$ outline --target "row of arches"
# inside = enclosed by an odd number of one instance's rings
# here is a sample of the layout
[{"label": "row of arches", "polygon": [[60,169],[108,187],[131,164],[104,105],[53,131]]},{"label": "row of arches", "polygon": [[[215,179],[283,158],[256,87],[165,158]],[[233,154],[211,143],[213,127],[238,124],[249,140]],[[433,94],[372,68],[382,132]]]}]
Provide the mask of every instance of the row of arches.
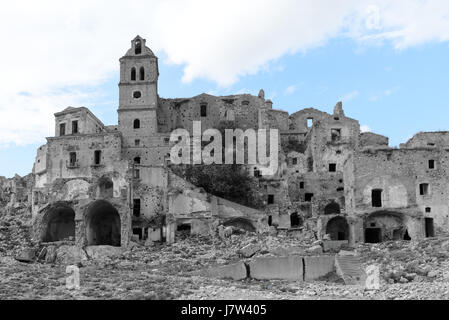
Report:
[{"label": "row of arches", "polygon": [[[121,224],[119,212],[111,203],[105,200],[96,200],[86,210],[84,221],[87,245],[102,245],[121,246]],[[52,205],[43,218],[43,230],[41,240],[44,242],[51,242],[69,240],[75,240],[76,232],[75,212],[70,205],[61,202]]]},{"label": "row of arches", "polygon": [[[137,79],[137,71],[135,67],[134,67],[132,68],[131,69],[131,81],[136,81]],[[141,81],[145,80],[145,71],[144,67],[140,67],[139,72],[139,80]]]}]

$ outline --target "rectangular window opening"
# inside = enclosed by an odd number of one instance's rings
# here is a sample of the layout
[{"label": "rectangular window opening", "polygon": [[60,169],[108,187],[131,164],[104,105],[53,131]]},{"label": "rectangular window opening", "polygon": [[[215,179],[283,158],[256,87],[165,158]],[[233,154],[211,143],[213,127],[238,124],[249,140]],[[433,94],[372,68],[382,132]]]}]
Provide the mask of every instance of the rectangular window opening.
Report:
[{"label": "rectangular window opening", "polygon": [[61,123],[59,127],[60,131],[59,129],[60,132],[59,133],[60,136],[64,136],[65,134],[65,127],[66,127],[65,123]]},{"label": "rectangular window opening", "polygon": [[101,162],[101,152],[100,150],[96,150],[94,154],[94,163],[95,165],[99,165]]},{"label": "rectangular window opening", "polygon": [[201,117],[206,117],[207,115],[207,104],[203,104],[199,107],[201,108],[200,112],[201,110],[200,114],[201,112]]},{"label": "rectangular window opening", "polygon": [[78,121],[72,121],[72,134],[77,134],[78,132]]},{"label": "rectangular window opening", "polygon": [[429,193],[429,184],[425,183],[421,184],[420,185],[420,195],[428,195]]},{"label": "rectangular window opening", "polygon": [[331,129],[331,138],[332,142],[336,142],[340,141],[341,137],[341,129]]},{"label": "rectangular window opening", "polygon": [[139,217],[141,213],[141,199],[134,199],[133,202],[133,215],[137,217]]},{"label": "rectangular window opening", "polygon": [[380,189],[376,189],[372,190],[372,207],[382,207],[382,190]]},{"label": "rectangular window opening", "polygon": [[314,195],[313,193],[306,193],[305,196],[305,202],[311,202]]}]

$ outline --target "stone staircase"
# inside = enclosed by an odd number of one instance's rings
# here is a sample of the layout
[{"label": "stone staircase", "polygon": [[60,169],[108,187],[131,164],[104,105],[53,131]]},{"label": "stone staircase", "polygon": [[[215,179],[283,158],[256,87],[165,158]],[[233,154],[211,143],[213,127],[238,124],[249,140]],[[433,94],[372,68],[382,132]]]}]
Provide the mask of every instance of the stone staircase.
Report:
[{"label": "stone staircase", "polygon": [[350,285],[361,285],[365,280],[366,276],[360,258],[355,256],[338,256],[338,254],[335,258],[335,262],[337,274],[344,280],[345,284]]}]

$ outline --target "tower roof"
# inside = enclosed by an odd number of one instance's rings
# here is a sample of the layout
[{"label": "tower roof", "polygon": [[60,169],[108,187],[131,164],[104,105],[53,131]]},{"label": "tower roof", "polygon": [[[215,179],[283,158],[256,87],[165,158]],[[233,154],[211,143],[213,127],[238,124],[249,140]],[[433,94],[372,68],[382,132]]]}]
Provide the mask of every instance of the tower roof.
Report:
[{"label": "tower roof", "polygon": [[131,48],[126,52],[125,57],[133,57],[148,56],[155,57],[155,56],[152,50],[146,46],[146,39],[143,38],[138,35],[132,40],[131,41]]}]

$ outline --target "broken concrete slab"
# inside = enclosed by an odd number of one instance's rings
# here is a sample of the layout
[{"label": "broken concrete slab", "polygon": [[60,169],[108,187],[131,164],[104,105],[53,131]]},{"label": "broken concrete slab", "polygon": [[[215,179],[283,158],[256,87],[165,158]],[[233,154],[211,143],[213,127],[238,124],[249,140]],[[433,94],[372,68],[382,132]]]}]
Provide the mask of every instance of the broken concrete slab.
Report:
[{"label": "broken concrete slab", "polygon": [[56,261],[57,263],[66,264],[76,264],[85,261],[89,260],[86,253],[81,247],[64,245],[59,247],[56,250]]},{"label": "broken concrete slab", "polygon": [[35,249],[27,248],[29,249],[24,249],[19,255],[15,257],[16,260],[20,262],[30,263],[34,261],[36,257],[36,253]]},{"label": "broken concrete slab", "polygon": [[299,255],[303,255],[305,252],[305,251],[304,247],[295,246],[292,246],[288,247],[279,247],[274,250],[271,251],[272,254],[279,256]]},{"label": "broken concrete slab", "polygon": [[115,258],[121,256],[123,252],[123,250],[121,247],[117,247],[105,245],[101,245],[97,246],[89,246],[85,248],[85,252],[86,252],[88,257],[95,260],[100,260],[110,258]]},{"label": "broken concrete slab", "polygon": [[312,281],[327,275],[335,270],[335,256],[308,256],[303,258],[304,260],[305,275],[304,278],[305,281]]},{"label": "broken concrete slab", "polygon": [[258,252],[261,250],[261,246],[258,244],[249,244],[247,245],[238,251],[238,252],[241,256],[245,258],[249,258],[253,256]]},{"label": "broken concrete slab", "polygon": [[315,245],[311,247],[306,250],[306,252],[314,254],[319,254],[323,253],[323,249],[321,245]]},{"label": "broken concrete slab", "polygon": [[323,248],[324,252],[335,251],[333,252],[338,251],[343,247],[348,245],[350,241],[346,240],[325,240],[327,241],[323,241]]},{"label": "broken concrete slab", "polygon": [[262,280],[272,280],[277,279],[284,280],[299,281],[303,281],[303,261],[302,257],[296,256],[291,256],[287,257],[260,257],[252,260],[249,265],[250,271],[250,277],[255,279]]},{"label": "broken concrete slab", "polygon": [[210,268],[200,273],[201,274],[207,277],[210,277],[223,279],[242,280],[247,278],[247,270],[245,264],[242,262],[238,262],[238,263]]}]

